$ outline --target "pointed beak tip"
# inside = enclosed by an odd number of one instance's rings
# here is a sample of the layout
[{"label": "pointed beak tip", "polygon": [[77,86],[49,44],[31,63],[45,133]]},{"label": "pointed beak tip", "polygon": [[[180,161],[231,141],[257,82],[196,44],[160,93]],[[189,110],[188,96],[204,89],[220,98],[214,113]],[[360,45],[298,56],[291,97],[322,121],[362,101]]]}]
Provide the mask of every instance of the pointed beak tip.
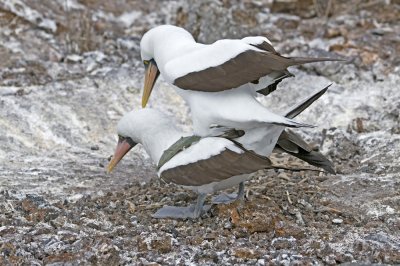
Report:
[{"label": "pointed beak tip", "polygon": [[134,141],[129,141],[125,138],[126,139],[121,139],[121,137],[118,138],[120,138],[117,145],[114,155],[110,161],[107,167],[106,172],[109,174],[117,165],[129,150],[135,146],[137,144],[132,142]]},{"label": "pointed beak tip", "polygon": [[119,161],[118,162],[115,158],[115,156],[114,156],[109,163],[106,169],[106,173],[109,174],[110,174],[115,167]]},{"label": "pointed beak tip", "polygon": [[157,66],[155,62],[151,62],[146,71],[144,85],[142,97],[142,108],[145,108],[147,104],[149,99],[155,83],[160,73]]},{"label": "pointed beak tip", "polygon": [[114,167],[114,166],[110,164],[107,166],[106,173],[109,174],[112,172],[112,171]]}]

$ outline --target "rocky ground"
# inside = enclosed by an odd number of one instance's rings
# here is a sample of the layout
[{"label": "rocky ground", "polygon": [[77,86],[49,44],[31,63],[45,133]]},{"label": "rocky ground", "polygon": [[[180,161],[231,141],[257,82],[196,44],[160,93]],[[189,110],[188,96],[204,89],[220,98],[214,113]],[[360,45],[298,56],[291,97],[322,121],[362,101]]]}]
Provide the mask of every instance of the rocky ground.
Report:
[{"label": "rocky ground", "polygon": [[[7,0],[0,3],[0,265],[38,265],[121,264],[166,265],[221,264],[288,265],[354,263],[400,264],[400,93],[399,89],[400,75],[400,5],[399,1],[326,1],[322,0],[236,1],[105,1],[75,0],[39,1]],[[210,212],[198,221],[154,220],[150,214],[165,204],[188,205],[195,199],[195,195],[175,186],[162,183],[156,176],[154,167],[140,146],[130,153],[111,175],[107,175],[104,170],[116,144],[115,126],[119,118],[132,107],[139,108],[143,71],[139,56],[139,43],[142,33],[156,24],[174,23],[189,29],[200,42],[211,42],[221,38],[238,38],[253,34],[267,36],[281,54],[287,55],[347,57],[347,63],[320,63],[291,69],[296,77],[282,83],[279,90],[260,101],[278,111],[294,103],[300,97],[333,82],[331,89],[311,108],[299,117],[300,121],[316,124],[317,128],[301,132],[307,140],[335,163],[337,175],[322,173],[284,154],[275,156],[275,160],[292,168],[309,168],[301,171],[258,171],[247,185],[246,200],[242,207],[236,204],[213,206]],[[189,110],[169,85],[160,80],[149,104],[174,116],[184,129],[190,130]]]}]

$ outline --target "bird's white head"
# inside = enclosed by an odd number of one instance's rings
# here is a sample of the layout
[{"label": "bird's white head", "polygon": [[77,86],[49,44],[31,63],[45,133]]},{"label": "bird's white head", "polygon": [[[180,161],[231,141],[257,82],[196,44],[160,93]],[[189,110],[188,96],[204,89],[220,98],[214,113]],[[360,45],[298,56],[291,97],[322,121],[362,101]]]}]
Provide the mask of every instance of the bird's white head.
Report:
[{"label": "bird's white head", "polygon": [[169,123],[169,118],[161,112],[157,110],[149,108],[143,109],[133,110],[123,116],[118,123],[117,128],[117,132],[119,136],[131,138],[135,143],[142,143],[142,137],[152,133],[152,131],[157,130],[160,128],[164,127],[164,125]]},{"label": "bird's white head", "polygon": [[177,44],[184,38],[194,40],[191,34],[182,28],[170,25],[162,25],[154,28],[145,33],[140,42],[141,58],[145,67],[145,79],[142,100],[142,107],[144,108],[147,104],[149,98],[156,81],[160,73],[159,66],[162,65],[167,58],[166,56],[171,54],[171,50],[177,47]]},{"label": "bird's white head", "polygon": [[[158,60],[160,56],[158,53],[166,54],[162,50],[164,50],[166,44],[170,43],[175,40],[179,41],[182,37],[186,38],[193,39],[192,35],[184,29],[176,26],[170,25],[161,25],[151,29],[144,34],[140,42],[141,58],[143,62],[154,60],[157,63],[161,63]],[[160,50],[162,51],[156,51]]]},{"label": "bird's white head", "polygon": [[143,62],[144,63],[153,59],[154,59],[154,37],[155,33],[154,28],[145,33],[142,38],[140,42],[140,48],[141,58]]},{"label": "bird's white head", "polygon": [[134,110],[124,115],[119,122],[117,126],[118,138],[118,143],[113,157],[108,166],[107,172],[111,172],[112,170],[125,155],[135,146],[139,143],[142,143],[145,136],[150,135],[156,130],[164,125],[169,123],[169,119],[165,115],[158,111],[153,109],[148,108],[146,109]]}]

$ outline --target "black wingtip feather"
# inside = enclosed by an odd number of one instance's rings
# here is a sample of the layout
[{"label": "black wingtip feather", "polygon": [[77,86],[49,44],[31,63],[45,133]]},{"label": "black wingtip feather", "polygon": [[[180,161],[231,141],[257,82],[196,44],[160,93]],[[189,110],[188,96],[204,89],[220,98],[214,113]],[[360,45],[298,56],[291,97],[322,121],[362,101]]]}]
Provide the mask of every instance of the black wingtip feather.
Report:
[{"label": "black wingtip feather", "polygon": [[310,63],[320,62],[333,61],[338,61],[345,62],[349,61],[347,59],[337,58],[315,58],[297,57],[290,57],[288,62],[289,66],[293,66],[298,65]]},{"label": "black wingtip feather", "polygon": [[310,96],[294,106],[295,107],[290,108],[289,110],[284,116],[291,119],[295,118],[298,115],[306,109],[314,102],[322,96],[328,89],[332,84],[332,83],[327,86],[326,87]]},{"label": "black wingtip feather", "polygon": [[312,152],[301,152],[297,154],[291,154],[300,159],[301,159],[314,166],[319,167],[323,169],[327,172],[332,174],[336,174],[333,163],[323,155],[321,153],[314,151],[310,151]]},{"label": "black wingtip feather", "polygon": [[[308,152],[304,150],[300,149],[299,153],[290,152],[283,149],[285,152],[302,160],[306,162],[311,165],[324,169],[327,172],[331,174],[336,174],[336,171],[334,170],[334,166],[332,162],[319,152],[314,151]],[[278,146],[281,148],[283,147]]]}]

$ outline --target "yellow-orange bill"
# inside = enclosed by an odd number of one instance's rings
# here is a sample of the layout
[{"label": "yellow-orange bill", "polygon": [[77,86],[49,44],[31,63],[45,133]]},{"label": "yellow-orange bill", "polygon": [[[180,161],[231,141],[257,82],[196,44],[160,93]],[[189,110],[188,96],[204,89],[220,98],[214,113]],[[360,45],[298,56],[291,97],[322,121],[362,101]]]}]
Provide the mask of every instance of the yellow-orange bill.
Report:
[{"label": "yellow-orange bill", "polygon": [[112,159],[109,163],[107,167],[107,173],[110,173],[119,162],[132,147],[133,149],[133,145],[130,144],[125,138],[119,137],[118,143],[113,157]]},{"label": "yellow-orange bill", "polygon": [[144,87],[142,98],[142,105],[143,109],[146,106],[150,96],[155,83],[160,73],[156,64],[154,61],[150,61],[146,68],[145,78]]}]

